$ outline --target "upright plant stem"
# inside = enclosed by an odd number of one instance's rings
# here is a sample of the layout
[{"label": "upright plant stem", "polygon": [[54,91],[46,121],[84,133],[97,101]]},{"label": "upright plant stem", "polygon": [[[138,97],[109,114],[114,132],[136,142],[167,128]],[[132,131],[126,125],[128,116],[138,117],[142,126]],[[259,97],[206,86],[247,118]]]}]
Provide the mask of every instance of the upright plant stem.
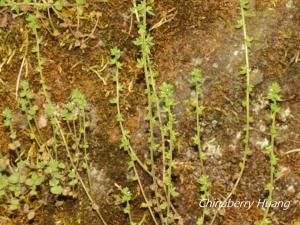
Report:
[{"label": "upright plant stem", "polygon": [[[146,84],[146,91],[148,102],[148,110],[147,115],[149,123],[149,139],[150,149],[151,169],[152,174],[155,198],[157,203],[157,208],[162,206],[159,200],[163,195],[164,201],[169,199],[168,196],[168,188],[166,184],[167,177],[168,170],[167,172],[166,145],[166,140],[165,135],[163,130],[164,126],[161,114],[161,103],[157,93],[156,84],[155,78],[156,74],[152,67],[151,55],[152,39],[147,28],[147,14],[154,15],[151,6],[148,6],[146,0],[141,0],[139,4],[137,4],[136,0],[133,0],[133,13],[135,14],[136,20],[139,30],[139,38],[135,39],[138,40],[135,44],[139,46],[141,53],[141,57],[139,62],[144,73]],[[157,150],[158,146],[161,151],[162,158],[162,162],[160,166],[157,166],[154,160],[153,154]],[[162,179],[162,193],[159,192],[157,183],[159,183],[158,176],[156,168],[161,169]],[[157,144],[154,138],[154,131],[155,127],[159,127],[160,136],[161,140]],[[179,214],[171,202],[172,201],[167,201],[170,210],[171,207],[177,217],[180,218]],[[166,221],[165,220],[162,210],[161,209],[158,213],[162,221]],[[163,201],[163,205],[167,203]],[[158,122],[155,120],[158,119]]]},{"label": "upright plant stem", "polygon": [[277,136],[276,120],[276,116],[281,110],[281,109],[278,104],[278,101],[281,101],[281,94],[280,96],[281,89],[278,83],[273,83],[270,87],[269,85],[267,99],[270,102],[269,105],[271,111],[270,116],[270,118],[272,122],[270,127],[271,139],[270,145],[266,148],[266,152],[268,153],[270,169],[270,180],[268,184],[267,184],[265,188],[268,192],[267,203],[267,205],[264,212],[264,216],[262,220],[257,222],[256,225],[262,225],[271,224],[271,217],[270,219],[268,218],[270,209],[273,199],[274,185],[275,179],[274,179],[276,171],[277,162],[278,160],[274,150],[275,144],[275,139]]},{"label": "upright plant stem", "polygon": [[[107,224],[99,210],[98,206],[97,206],[89,192],[89,191],[81,177],[73,160],[73,158],[67,142],[66,139],[63,129],[60,125],[57,115],[54,115],[55,124],[58,128],[60,134],[68,156],[72,167],[76,172],[78,178],[88,198],[91,203],[93,208],[96,212],[100,219],[104,225],[108,225]],[[42,59],[40,53],[40,41],[36,27],[33,31],[34,34],[36,39],[36,51],[38,63],[38,70],[40,77],[40,81],[42,89],[42,92],[46,100],[47,104],[52,104],[51,100],[48,94],[43,74],[43,68],[42,70],[43,64]]]},{"label": "upright plant stem", "polygon": [[65,135],[61,126],[57,118],[55,116],[55,123],[59,129],[59,131],[63,141],[63,143],[67,152],[71,165],[75,171],[77,175],[77,177],[81,184],[88,198],[91,203],[93,208],[97,214],[104,225],[108,225],[104,219],[99,209],[94,200],[90,194],[88,189],[85,184],[74,163],[72,155],[65,137]]},{"label": "upright plant stem", "polygon": [[[273,166],[271,163],[270,168],[270,184],[273,186],[269,189],[268,202],[269,203],[271,203],[272,198],[273,194],[274,179],[275,173],[275,169],[274,171]],[[271,158],[274,154],[275,156],[274,149],[275,139],[275,135],[271,134],[271,144],[269,156]],[[272,114],[272,121],[271,130],[274,129],[276,129],[276,112],[275,112],[273,113]],[[264,212],[264,214],[263,221],[267,219],[270,209],[271,204],[268,204]]]},{"label": "upright plant stem", "polygon": [[[240,0],[240,4],[241,18],[243,26],[242,26],[244,41],[244,48],[246,68],[246,102],[245,100],[246,114],[245,134],[244,143],[244,148],[242,160],[240,163],[240,170],[238,174],[237,179],[234,184],[229,194],[225,197],[224,202],[228,201],[235,192],[240,182],[244,172],[247,159],[247,157],[249,154],[249,148],[250,126],[250,94],[251,90],[250,79],[250,67],[249,52],[247,38],[248,40],[246,21],[245,17],[244,1]],[[214,222],[216,218],[219,213],[221,208],[219,207],[215,213],[209,225],[213,225]]]},{"label": "upright plant stem", "polygon": [[[144,199],[147,205],[147,207],[149,211],[153,221],[156,225],[158,225],[154,213],[152,209],[149,201],[145,193],[141,180],[136,167],[135,163],[133,161],[133,169],[137,180],[141,191]],[[116,103],[117,107],[117,111],[118,115],[121,115],[120,102],[119,100],[120,98],[119,74],[119,70],[117,67],[116,71],[117,70],[115,75],[116,77],[116,89],[117,99]],[[125,127],[124,129],[123,122],[121,121],[119,121],[119,125],[121,130],[122,136],[126,136]],[[136,159],[136,155],[133,150],[130,144],[129,148],[130,152],[130,157]]]}]

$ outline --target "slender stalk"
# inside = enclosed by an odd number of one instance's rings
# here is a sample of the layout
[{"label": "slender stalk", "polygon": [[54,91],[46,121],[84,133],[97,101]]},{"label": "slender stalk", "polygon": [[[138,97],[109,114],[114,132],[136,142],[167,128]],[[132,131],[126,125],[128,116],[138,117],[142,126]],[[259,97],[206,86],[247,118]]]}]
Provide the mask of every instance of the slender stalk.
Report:
[{"label": "slender stalk", "polygon": [[[239,165],[240,166],[240,170],[238,174],[237,178],[229,194],[225,197],[224,202],[228,201],[234,193],[235,193],[238,186],[244,173],[245,168],[246,164],[247,158],[250,152],[249,148],[250,126],[251,119],[250,112],[250,94],[252,87],[251,89],[250,78],[250,71],[249,48],[249,38],[247,34],[246,17],[246,11],[248,4],[248,0],[240,0],[240,5],[241,19],[240,21],[242,26],[244,41],[244,52],[246,67],[245,65],[246,77],[246,98],[245,102],[246,114],[245,135],[244,142],[244,149],[243,153],[242,160]],[[220,211],[220,206],[216,211],[210,223],[210,225],[212,225]]]},{"label": "slender stalk", "polygon": [[[79,180],[88,198],[92,205],[92,207],[95,211],[104,225],[108,225],[107,224],[99,210],[98,206],[97,206],[92,197],[89,191],[81,177],[75,164],[64,133],[63,129],[60,124],[56,114],[54,114],[53,117],[54,123],[53,123],[56,127],[57,125],[58,130],[63,142],[66,151],[72,167],[76,173]],[[35,36],[36,42],[35,51],[37,56],[38,64],[37,70],[38,70],[40,77],[40,81],[42,89],[42,92],[46,100],[47,104],[53,105],[47,91],[47,89],[44,78],[43,73],[43,65],[44,63],[41,57],[40,50],[40,46],[41,40],[38,35],[37,29],[39,28],[36,18],[32,15],[33,16],[29,19],[29,23],[31,27],[32,31],[32,32]]]},{"label": "slender stalk", "polygon": [[263,218],[262,220],[257,222],[256,225],[266,225],[271,224],[271,220],[268,218],[271,205],[272,204],[274,188],[275,178],[274,180],[275,175],[277,162],[278,160],[274,150],[275,146],[275,139],[277,136],[276,118],[277,114],[281,111],[281,109],[278,104],[278,101],[281,101],[280,91],[281,91],[279,84],[275,83],[269,86],[269,87],[267,99],[272,103],[269,104],[271,112],[270,114],[270,118],[272,122],[270,127],[271,139],[270,145],[266,148],[269,157],[270,173],[270,180],[268,184],[267,184],[265,188],[268,192],[267,205],[265,209]]},{"label": "slender stalk", "polygon": [[[273,167],[274,166],[270,160],[270,187],[267,187],[268,191],[269,191],[268,198],[268,203],[266,208],[264,212],[264,214],[263,221],[267,220],[267,219],[270,209],[273,193],[275,170]],[[269,155],[270,159],[273,157],[275,156],[274,150],[275,136],[276,135],[271,135],[271,144],[269,150]],[[271,118],[272,116],[272,121],[271,130],[274,129],[276,129],[276,112],[273,112]]]},{"label": "slender stalk", "polygon": [[59,129],[60,134],[63,141],[64,146],[67,152],[68,157],[70,161],[71,165],[75,171],[77,175],[77,177],[81,184],[88,198],[92,205],[92,207],[95,211],[104,225],[108,225],[107,224],[99,210],[99,208],[90,194],[88,189],[85,184],[74,163],[72,155],[65,137],[65,135],[61,126],[57,118],[55,116],[55,123]]},{"label": "slender stalk", "polygon": [[[88,143],[86,139],[86,125],[87,127],[86,120],[86,116],[84,111],[82,112],[83,116],[82,114],[83,120],[83,127],[79,129],[83,129],[83,142],[84,156],[84,160],[86,165],[86,169],[88,177],[89,185],[91,191],[92,189],[92,181],[91,177],[90,168],[88,162],[88,155],[87,151],[88,147]],[[81,133],[80,134],[81,136]]]},{"label": "slender stalk", "polygon": [[130,142],[128,138],[128,133],[125,129],[123,123],[123,118],[120,107],[120,94],[121,86],[119,82],[119,70],[122,66],[122,64],[118,62],[119,58],[120,58],[120,54],[118,49],[114,49],[114,51],[112,51],[114,59],[115,60],[113,64],[117,65],[116,66],[116,72],[114,78],[115,83],[116,81],[116,97],[114,103],[116,104],[117,110],[117,120],[119,124],[123,138],[127,139],[126,140],[126,146],[122,146],[125,147],[127,151],[128,149],[129,151],[129,155],[131,159],[131,161],[130,165],[133,169],[134,173],[139,185],[141,192],[146,203],[148,209],[153,221],[156,225],[158,225],[153,210],[152,210],[150,202],[147,197],[139,175],[136,166],[135,162],[137,158],[135,153],[132,148]]}]

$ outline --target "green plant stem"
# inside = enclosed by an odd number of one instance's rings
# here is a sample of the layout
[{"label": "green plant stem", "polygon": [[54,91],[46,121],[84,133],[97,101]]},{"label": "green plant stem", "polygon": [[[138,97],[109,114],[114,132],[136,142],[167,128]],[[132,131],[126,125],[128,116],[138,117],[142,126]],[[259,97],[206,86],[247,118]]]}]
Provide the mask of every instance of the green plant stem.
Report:
[{"label": "green plant stem", "polygon": [[166,225],[170,224],[169,223],[169,218],[171,203],[171,190],[170,190],[172,182],[172,175],[173,159],[174,143],[171,136],[171,131],[173,131],[173,124],[171,121],[173,120],[172,115],[171,108],[169,107],[167,112],[168,116],[168,124],[170,132],[169,150],[170,153],[169,158],[168,170],[167,175],[168,173],[168,179],[170,183],[167,189],[167,201],[168,203],[167,208],[167,212]]},{"label": "green plant stem", "polygon": [[196,95],[195,99],[197,100],[196,103],[196,131],[198,139],[197,146],[198,152],[200,163],[201,169],[203,172],[203,174],[206,174],[204,165],[202,153],[201,140],[200,136],[201,136],[200,118],[201,114],[200,116],[199,108],[200,108],[199,102],[200,94],[197,89],[199,88],[196,85]]},{"label": "green plant stem", "polygon": [[[153,100],[154,98],[154,103],[156,107],[156,115],[158,119],[161,132],[161,142],[162,158],[163,182],[165,182],[166,169],[165,148],[165,138],[162,131],[162,120],[161,116],[160,103],[156,89],[156,84],[155,80],[153,76],[154,72],[151,67],[152,62],[151,61],[149,54],[146,54],[143,50],[142,53],[142,57],[144,68],[144,72],[146,84],[148,92],[148,106],[151,106],[151,110],[152,108]],[[143,24],[147,25],[147,13],[145,8],[142,15],[143,23]],[[139,17],[139,14],[136,9],[135,11],[137,23],[141,23],[141,21]],[[142,34],[143,45],[146,45],[146,36],[147,32],[143,33],[145,34]],[[133,0],[133,4],[135,8],[136,6],[136,0]],[[146,0],[143,0],[143,1],[146,6]],[[153,115],[150,117],[153,118]],[[151,94],[151,90],[152,88],[152,92]],[[150,128],[150,132],[151,134],[151,130]],[[152,114],[152,109],[151,112]],[[151,124],[151,119],[150,122]]]},{"label": "green plant stem", "polygon": [[91,191],[92,189],[92,181],[91,176],[90,169],[88,161],[87,145],[86,134],[86,116],[84,111],[81,113],[83,113],[82,118],[83,116],[83,140],[84,156],[85,163],[86,165],[86,169],[88,177],[89,184],[90,188]]},{"label": "green plant stem", "polygon": [[41,145],[40,141],[35,133],[35,132],[32,125],[30,121],[28,119],[28,123],[30,131],[33,136],[34,140],[35,140],[39,148],[41,147]]},{"label": "green plant stem", "polygon": [[[149,123],[149,127],[150,135],[149,139],[150,147],[150,154],[151,168],[152,180],[154,187],[154,191],[156,203],[158,205],[160,204],[158,198],[159,200],[158,186],[155,171],[154,152],[157,148],[154,137],[154,133],[155,119],[153,113],[153,104],[152,95],[154,92],[155,96],[153,97],[157,100],[158,99],[153,85],[152,78],[153,80],[152,72],[150,68],[148,68],[148,61],[147,59],[149,58],[148,54],[144,51],[142,51],[142,57],[143,67],[146,84],[147,100],[148,104],[147,111],[148,109],[147,115]],[[146,27],[147,21],[147,14],[146,9],[143,10],[142,18],[142,22]],[[141,34],[142,42],[143,40],[143,45],[147,45],[146,40],[146,36],[147,32]],[[163,156],[163,171],[165,171],[165,166],[164,147],[163,148],[162,152]],[[135,10],[136,17],[138,23],[141,23],[137,10]],[[160,219],[163,220],[163,216],[162,212],[159,212]],[[133,3],[134,7],[136,7],[136,1],[134,0]],[[151,91],[151,85],[153,89],[153,93]],[[164,179],[164,174],[166,173],[163,173],[163,181]],[[163,143],[165,142],[162,142],[162,146],[164,146],[164,144]],[[144,4],[146,4],[146,1],[144,0]],[[150,78],[151,80],[148,79]]]},{"label": "green plant stem", "polygon": [[[268,201],[271,201],[272,199],[273,193],[274,181],[275,171],[273,167],[274,167],[271,162],[270,165],[270,183],[272,187],[269,191],[268,197]],[[271,131],[271,141],[269,157],[271,158],[275,155],[274,150],[275,140],[275,136]],[[272,116],[272,119],[271,130],[276,129],[276,112],[273,112],[271,118]],[[266,210],[265,208],[264,214],[263,221],[267,219],[270,209],[270,205],[272,204],[268,204]],[[267,202],[270,203],[272,202]]]},{"label": "green plant stem", "polygon": [[[149,72],[148,70],[146,57],[147,55],[143,50],[142,53],[143,69],[144,71],[146,84],[146,88],[148,104],[147,111],[147,115],[149,122],[150,137],[149,138],[150,146],[150,150],[151,170],[152,175],[153,179],[155,175],[154,166],[154,151],[155,147],[154,136],[154,124],[155,120],[153,118],[152,100],[151,97],[151,88],[149,80]],[[146,24],[146,12],[144,9],[143,16],[143,23]],[[141,23],[138,13],[136,11],[137,21],[139,23]],[[144,43],[145,45],[145,34],[144,32],[141,36]],[[136,7],[136,1],[134,0],[134,7]],[[156,183],[154,179],[154,183]]]},{"label": "green plant stem", "polygon": [[58,128],[66,150],[70,161],[71,163],[71,165],[76,172],[78,180],[79,180],[86,194],[92,205],[92,207],[95,211],[104,225],[108,225],[107,224],[99,210],[98,207],[90,194],[88,189],[85,184],[74,163],[72,155],[65,137],[65,135],[61,126],[57,118],[58,117],[54,117],[55,121],[55,125],[56,124]]},{"label": "green plant stem", "polygon": [[[140,188],[144,199],[147,205],[147,207],[149,211],[153,221],[156,225],[158,225],[154,214],[150,205],[150,203],[145,193],[140,177],[138,173],[134,161],[133,164],[133,169]],[[121,115],[120,101],[120,97],[119,74],[119,70],[117,67],[116,76],[116,84],[117,100],[116,105],[117,103],[117,111],[118,115]],[[129,145],[129,149],[130,153],[129,154],[131,159],[133,158],[137,159],[136,155],[131,146],[132,145]],[[120,121],[119,124],[121,130],[122,136],[126,136],[125,127],[124,129],[123,122]]]},{"label": "green plant stem", "polygon": [[[149,211],[153,221],[156,225],[158,225],[154,214],[149,201],[146,195],[139,175],[135,164],[133,161],[133,169],[141,191],[144,199],[147,205],[147,207]],[[121,115],[120,104],[119,100],[120,98],[119,74],[119,70],[120,69],[116,68],[116,87],[117,101],[116,103],[117,107],[117,111],[118,115]],[[123,124],[123,122],[119,121],[119,125],[121,130],[122,136],[126,136],[126,133]],[[136,159],[137,158],[130,144],[129,149],[129,154],[131,159],[134,158]]]},{"label": "green plant stem", "polygon": [[[165,180],[165,169],[166,165],[165,152],[166,152],[165,147],[165,137],[162,130],[163,126],[161,115],[160,103],[156,88],[156,84],[155,80],[153,76],[154,72],[153,72],[151,67],[149,68],[150,72],[151,76],[150,75],[150,80],[153,92],[154,93],[152,93],[155,100],[156,110],[156,115],[158,119],[159,123],[161,138],[162,159],[162,163],[163,171],[162,170],[163,178],[163,183]],[[147,56],[147,64],[150,65],[151,65],[151,61],[149,56]]]},{"label": "green plant stem", "polygon": [[[165,137],[163,131],[163,123],[161,115],[160,105],[160,101],[156,90],[155,73],[152,69],[152,64],[150,54],[143,52],[144,46],[149,45],[146,42],[147,28],[146,31],[140,35],[141,39],[143,43],[141,46],[142,58],[141,58],[143,66],[144,73],[146,84],[147,89],[148,105],[148,113],[150,130],[150,141],[153,136],[154,138],[153,131],[154,127],[155,117],[158,118],[158,125],[160,130],[161,140],[162,162],[162,174],[163,184],[165,184],[166,176],[166,160],[165,156],[166,152],[165,141]],[[134,12],[136,18],[137,24],[143,24],[146,28],[147,24],[147,12],[145,7],[140,15],[137,9],[137,5],[136,0],[133,0]],[[175,214],[180,218],[179,214],[171,202],[171,207]],[[164,194],[165,194],[167,199],[167,189],[166,185],[163,185]],[[146,0],[141,0],[146,7],[147,3]],[[155,190],[155,196],[158,197],[158,191]],[[154,146],[155,142],[150,143],[150,147]],[[153,154],[152,150],[150,149],[151,153],[149,154]],[[157,179],[156,183],[160,181]],[[155,112],[153,112],[155,107]],[[160,215],[161,219],[163,217]],[[155,181],[152,182],[155,184]],[[156,147],[152,149],[156,149]],[[139,18],[142,17],[142,19]],[[154,103],[154,109],[153,105]]]},{"label": "green plant stem", "polygon": [[[92,197],[89,192],[89,191],[81,177],[73,160],[73,158],[70,150],[63,130],[56,115],[54,115],[54,120],[63,141],[63,143],[67,152],[72,167],[76,172],[78,179],[80,182],[88,198],[91,203],[93,208],[97,214],[104,225],[108,225],[104,219]],[[49,95],[48,97],[47,89],[45,83],[45,81],[43,75],[42,64],[43,64],[41,60],[40,50],[38,33],[36,30],[35,34],[36,42],[36,46],[38,63],[39,67],[40,81],[42,88],[42,92],[45,97],[48,104],[51,104],[51,101]]]},{"label": "green plant stem", "polygon": [[[245,54],[245,59],[247,71],[246,74],[246,105],[245,103],[246,109],[246,122],[245,131],[244,148],[242,160],[240,164],[240,170],[238,174],[237,179],[234,184],[229,194],[225,197],[224,202],[228,201],[233,194],[235,193],[237,188],[244,173],[247,157],[249,154],[249,148],[250,126],[250,68],[249,51],[247,43],[247,31],[245,15],[245,10],[240,0],[241,20],[242,18],[243,28],[242,26],[243,31]],[[219,207],[216,211],[209,225],[213,225],[214,222],[216,218],[219,213],[221,208]]]}]

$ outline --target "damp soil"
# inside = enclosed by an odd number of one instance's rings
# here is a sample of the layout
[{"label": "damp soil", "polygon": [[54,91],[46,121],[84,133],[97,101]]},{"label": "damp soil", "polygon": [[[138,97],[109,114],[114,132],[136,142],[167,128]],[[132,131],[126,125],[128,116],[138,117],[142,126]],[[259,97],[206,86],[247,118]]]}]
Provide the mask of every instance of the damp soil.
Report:
[{"label": "damp soil", "polygon": [[[205,166],[212,185],[212,198],[221,199],[229,193],[238,172],[243,149],[242,140],[245,119],[242,101],[245,95],[245,82],[238,69],[244,64],[243,38],[242,33],[233,27],[239,16],[239,1],[229,0],[176,0],[160,0],[153,3],[156,16],[149,20],[151,26],[172,14],[172,19],[152,31],[154,39],[153,56],[154,66],[158,73],[157,84],[166,81],[174,85],[177,104],[174,110],[178,121],[176,128],[179,134],[175,157],[178,164],[174,174],[174,183],[179,193],[173,203],[182,217],[185,225],[194,225],[201,212],[198,203],[199,190],[198,179],[201,173],[197,152],[192,146],[191,139],[194,134],[195,120],[189,105],[189,100],[193,94],[189,81],[191,69],[198,67],[202,69],[204,94],[202,99],[205,109],[201,123],[203,127],[202,142],[210,153]],[[87,68],[109,61],[109,49],[116,46],[122,50],[124,67],[120,79],[127,91],[122,95],[122,109],[125,113],[125,125],[132,133],[131,142],[141,157],[147,144],[147,135],[145,83],[143,75],[136,67],[136,62],[139,52],[132,42],[137,35],[130,12],[131,1],[110,0],[106,2],[91,2],[86,10],[98,12],[99,20],[93,37],[85,43],[84,48],[72,46],[75,41],[64,28],[58,27],[59,35],[53,35],[46,29],[41,29],[40,34],[45,38],[40,52],[45,59],[44,76],[53,100],[59,104],[66,101],[72,89],[79,88],[86,96],[90,106],[89,116],[91,121],[89,132],[92,180],[92,193],[103,215],[110,225],[124,225],[129,224],[121,206],[115,202],[118,191],[115,184],[130,187],[134,194],[133,208],[133,221],[139,221],[145,216],[144,225],[153,224],[146,210],[139,208],[142,199],[138,186],[131,180],[127,170],[128,155],[119,149],[121,135],[118,125],[115,121],[116,110],[109,102],[115,88],[111,78],[114,70],[108,66],[101,74],[103,81]],[[288,210],[272,209],[272,224],[291,224],[300,219],[300,153],[285,154],[285,152],[300,148],[300,2],[296,0],[251,0],[250,5],[250,14],[247,20],[247,31],[254,39],[250,55],[250,62],[253,75],[251,79],[254,89],[251,99],[253,121],[251,132],[250,146],[252,153],[247,162],[246,169],[233,200],[246,200],[255,201],[267,197],[267,192],[263,189],[269,178],[269,168],[268,159],[261,146],[264,140],[269,138],[267,111],[262,100],[270,83],[277,81],[282,87],[283,100],[280,104],[282,108],[290,111],[289,116],[278,120],[280,133],[276,141],[276,152],[279,158],[278,170],[282,173],[276,178],[274,200],[288,200],[292,203]],[[20,49],[24,42],[26,26],[22,17],[14,17],[9,9],[0,9],[2,19],[6,17],[7,21],[1,29],[1,58],[7,57],[8,52],[16,51],[9,64],[4,65],[0,74],[0,110],[8,106],[16,109],[15,94],[15,87],[22,59]],[[23,218],[1,214],[0,224],[73,225],[96,225],[101,224],[96,215],[91,209],[85,194],[81,192],[78,199],[68,199],[60,206],[55,206],[55,202],[50,202],[38,211],[34,220],[29,223]],[[214,224],[227,225],[250,225],[263,216],[263,209],[253,206],[249,211],[244,208],[230,208],[223,210],[217,218]],[[7,149],[8,135],[1,125],[0,130],[0,142],[1,152]],[[30,73],[27,78],[31,83],[35,92],[39,94],[39,76]],[[91,31],[96,21],[95,17],[82,23],[82,33]],[[150,184],[149,176],[142,176],[142,183]],[[60,21],[53,18],[53,22],[56,26]],[[22,117],[16,123],[22,124]],[[34,60],[34,56],[28,56]]]}]

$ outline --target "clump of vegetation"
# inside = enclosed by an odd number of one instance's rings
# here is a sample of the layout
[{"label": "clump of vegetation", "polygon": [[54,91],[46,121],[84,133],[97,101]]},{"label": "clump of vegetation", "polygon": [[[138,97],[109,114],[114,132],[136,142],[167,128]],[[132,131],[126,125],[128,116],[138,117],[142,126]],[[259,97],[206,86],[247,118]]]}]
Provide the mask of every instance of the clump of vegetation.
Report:
[{"label": "clump of vegetation", "polygon": [[141,160],[140,160],[131,146],[130,139],[130,131],[125,129],[123,124],[124,120],[124,116],[121,112],[120,99],[121,101],[120,94],[123,90],[123,86],[120,82],[119,77],[121,68],[122,70],[122,64],[120,61],[121,55],[121,51],[117,48],[113,48],[111,51],[111,60],[110,64],[115,66],[116,71],[113,77],[113,81],[115,82],[116,86],[116,96],[110,100],[111,104],[116,105],[117,111],[116,121],[118,122],[121,130],[122,136],[122,140],[120,146],[120,148],[127,152],[129,154],[130,160],[128,164],[128,169],[133,171],[134,174],[133,179],[137,181],[139,185],[141,191],[145,202],[144,206],[148,209],[155,224],[158,224],[155,217],[154,213],[151,207],[151,204],[147,197],[137,169],[137,164],[139,164],[148,174],[152,175],[150,171],[144,165]]},{"label": "clump of vegetation", "polygon": [[[11,141],[9,149],[14,151],[13,158],[8,160],[13,161],[12,166],[16,164],[19,160],[24,160],[29,168],[36,170],[43,170],[38,173],[44,176],[42,184],[34,185],[36,179],[35,175],[28,174],[32,179],[28,181],[28,184],[33,184],[32,191],[37,191],[41,185],[44,189],[44,184],[48,183],[50,192],[55,195],[60,195],[76,197],[77,193],[76,188],[78,184],[82,186],[90,201],[93,209],[94,209],[103,223],[106,224],[99,210],[90,193],[90,190],[84,182],[79,172],[86,171],[90,186],[91,182],[89,167],[89,161],[87,131],[89,124],[86,112],[88,108],[87,102],[84,95],[78,90],[73,91],[69,102],[61,109],[52,101],[49,94],[49,90],[44,77],[44,69],[45,61],[42,56],[41,47],[44,43],[43,39],[39,31],[44,28],[39,16],[46,12],[50,21],[50,25],[54,28],[50,15],[51,8],[59,18],[63,20],[64,16],[58,11],[62,11],[66,4],[60,1],[56,1],[52,3],[41,3],[29,1],[20,3],[3,0],[0,3],[1,6],[10,7],[14,14],[18,14],[26,8],[25,17],[29,35],[26,35],[25,48],[24,56],[17,81],[16,94],[19,106],[27,121],[28,130],[27,134],[31,144],[29,148],[18,139],[14,127],[10,125],[11,121],[10,109],[6,109],[3,113],[7,125],[10,131]],[[30,90],[28,81],[20,81],[20,93],[18,89],[24,64],[26,69],[26,76],[29,75],[27,55],[28,49],[30,47],[36,61],[32,63],[33,72],[39,76],[41,91],[45,102],[42,106],[33,104],[34,100],[34,93]],[[37,122],[37,118],[38,114],[48,117],[52,129],[52,133],[45,134],[40,129]],[[77,15],[81,15],[85,1],[77,1],[76,9]],[[71,4],[66,7],[72,8],[73,4]],[[79,19],[77,29],[79,29]]]},{"label": "clump of vegetation", "polygon": [[[172,169],[176,166],[176,162],[173,157],[173,153],[175,150],[175,145],[177,133],[174,129],[174,125],[176,119],[172,109],[175,104],[172,91],[172,85],[165,83],[162,84],[160,88],[161,92],[159,96],[156,83],[157,72],[153,68],[153,64],[151,54],[151,50],[154,44],[153,39],[150,33],[151,29],[147,23],[148,16],[155,16],[151,5],[144,0],[138,2],[133,1],[133,7],[131,10],[135,16],[138,29],[138,37],[135,39],[134,44],[139,47],[141,56],[137,61],[137,67],[143,70],[146,86],[145,92],[147,96],[148,103],[147,110],[147,118],[149,125],[149,134],[148,138],[149,148],[149,163],[151,175],[153,182],[152,186],[153,188],[155,197],[153,201],[156,206],[154,208],[158,214],[161,222],[165,224],[173,223],[173,221],[180,221],[181,219],[172,202],[172,198],[178,195],[172,182]],[[154,130],[158,129],[159,131],[160,138],[155,138]],[[162,158],[156,157],[154,159],[154,154],[156,156],[160,155]],[[167,119],[163,119],[164,113]]]},{"label": "clump of vegetation", "polygon": [[[26,139],[17,137],[17,127],[14,127],[13,120],[13,111],[7,108],[3,112],[3,123],[9,132],[11,141],[9,149],[12,153],[10,157],[0,155],[1,168],[0,169],[0,191],[1,205],[5,206],[5,209],[12,213],[24,213],[22,209],[25,204],[31,209],[27,211],[28,219],[33,219],[34,213],[40,206],[36,207],[35,201],[39,201],[46,198],[51,192],[55,200],[57,196],[62,196],[76,198],[78,194],[78,184],[84,185],[81,177],[78,171],[86,170],[89,175],[88,165],[89,163],[88,151],[88,142],[86,136],[88,125],[88,119],[86,115],[88,105],[84,95],[78,90],[73,91],[69,102],[63,107],[59,109],[55,104],[49,103],[44,106],[44,111],[33,104],[34,94],[30,89],[28,81],[25,80],[21,82],[21,88],[19,96],[19,105],[20,109],[24,114],[27,122],[28,138],[31,142],[29,146],[23,143],[27,141]],[[46,113],[53,128],[51,135],[43,135],[36,122],[38,113]],[[65,157],[65,151],[67,151],[68,158]],[[88,194],[89,190],[84,186]]]},{"label": "clump of vegetation", "polygon": [[[48,32],[54,37],[58,38],[60,41],[60,46],[64,46],[69,43],[69,49],[76,47],[83,49],[87,47],[86,43],[89,39],[93,39],[95,30],[99,22],[99,13],[93,11],[89,13],[87,11],[87,2],[84,0],[77,0],[73,2],[66,2],[61,0],[57,0],[49,2],[41,2],[30,0],[20,1],[0,0],[0,7],[8,7],[15,16],[20,16],[25,15],[28,22],[40,29],[42,26],[39,22],[41,18],[47,18],[47,26],[44,26],[46,21],[41,20],[43,25]],[[82,20],[89,20],[92,19],[96,19],[94,28],[90,31],[86,31],[85,27],[80,25]],[[63,26],[56,19],[62,20],[64,24]],[[66,28],[66,30],[62,30],[62,27]],[[75,31],[72,27],[76,27]]]},{"label": "clump of vegetation", "polygon": [[[174,124],[176,120],[175,116],[172,111],[175,104],[172,85],[164,83],[160,86],[160,94],[158,94],[155,81],[157,74],[152,68],[151,53],[151,47],[153,46],[152,39],[147,27],[147,15],[154,15],[151,5],[147,5],[146,1],[141,1],[137,4],[134,0],[131,12],[135,13],[139,36],[134,40],[134,44],[140,48],[141,57],[137,61],[137,67],[143,70],[146,83],[146,88],[145,92],[148,100],[147,113],[147,119],[149,123],[149,135],[148,139],[149,147],[149,158],[145,161],[150,163],[144,164],[130,145],[130,138],[129,131],[125,129],[123,124],[124,118],[120,108],[120,97],[123,87],[120,83],[119,71],[123,65],[119,62],[120,56],[120,50],[116,49],[111,50],[112,59],[111,64],[115,66],[116,70],[113,80],[116,84],[116,96],[110,101],[117,106],[117,120],[121,128],[122,136],[121,148],[127,151],[131,159],[129,163],[130,167],[134,172],[134,177],[138,182],[145,202],[142,206],[148,208],[154,223],[159,224],[154,213],[157,213],[162,224],[173,224],[175,219],[179,219],[178,214],[172,204],[172,198],[178,195],[172,182],[172,169],[176,166],[176,162],[173,157],[173,153],[175,149],[177,132],[174,129]],[[136,165],[139,165],[152,179],[151,189],[154,197],[149,198],[145,192],[142,184],[136,169]],[[160,131],[160,142],[155,137],[154,131],[157,127]],[[161,155],[162,166],[159,159],[155,159],[154,155]],[[166,120],[161,119],[164,113]]]}]

